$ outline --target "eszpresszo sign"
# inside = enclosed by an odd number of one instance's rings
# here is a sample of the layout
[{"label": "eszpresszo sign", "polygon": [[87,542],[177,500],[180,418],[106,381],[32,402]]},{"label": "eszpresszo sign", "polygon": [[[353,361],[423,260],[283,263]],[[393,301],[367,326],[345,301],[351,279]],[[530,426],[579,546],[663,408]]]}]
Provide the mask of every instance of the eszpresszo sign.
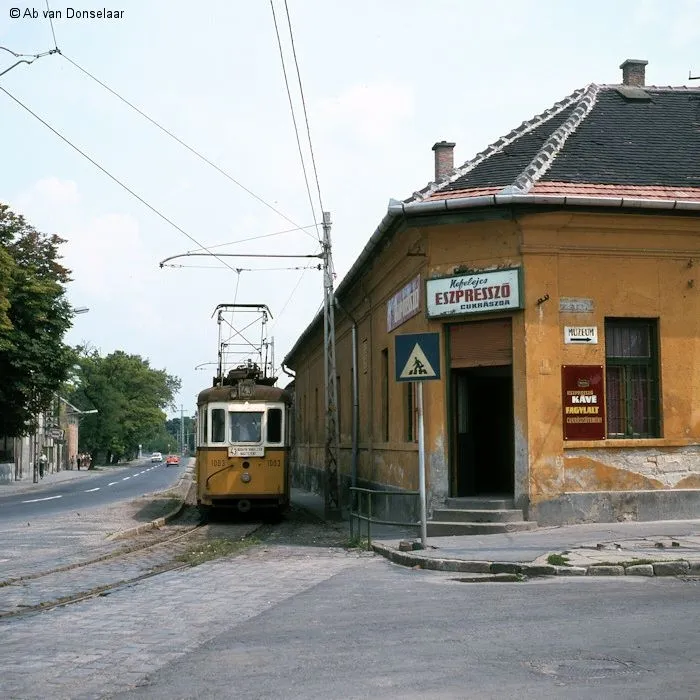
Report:
[{"label": "eszpresszo sign", "polygon": [[420,306],[420,275],[413,279],[387,301],[387,332],[390,332],[401,325],[410,318],[418,314]]},{"label": "eszpresszo sign", "polygon": [[521,308],[520,299],[520,268],[483,272],[444,278],[427,279],[426,288],[426,298],[427,314],[430,319],[434,317],[508,310]]}]

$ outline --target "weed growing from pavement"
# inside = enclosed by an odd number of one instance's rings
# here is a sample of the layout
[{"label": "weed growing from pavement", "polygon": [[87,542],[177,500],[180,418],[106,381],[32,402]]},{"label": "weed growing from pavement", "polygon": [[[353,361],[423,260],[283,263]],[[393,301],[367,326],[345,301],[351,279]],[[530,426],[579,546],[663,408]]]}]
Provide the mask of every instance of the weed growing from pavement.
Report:
[{"label": "weed growing from pavement", "polygon": [[569,558],[561,554],[550,554],[547,559],[548,564],[556,566],[571,566]]},{"label": "weed growing from pavement", "polygon": [[[662,560],[654,559],[633,559],[631,560],[618,561],[596,562],[590,566],[620,566],[625,567],[640,565],[645,565],[658,563]],[[663,560],[663,564],[670,560]],[[672,560],[676,562],[680,560]]]},{"label": "weed growing from pavement", "polygon": [[220,538],[205,542],[195,546],[187,552],[179,555],[176,559],[192,566],[196,566],[207,561],[237,554],[246,549],[260,543],[257,538],[248,537],[240,540],[232,540],[224,538]]},{"label": "weed growing from pavement", "polygon": [[366,537],[356,536],[351,537],[353,538],[348,538],[344,545],[344,549],[360,549],[365,550],[369,549],[368,544],[368,540]]}]

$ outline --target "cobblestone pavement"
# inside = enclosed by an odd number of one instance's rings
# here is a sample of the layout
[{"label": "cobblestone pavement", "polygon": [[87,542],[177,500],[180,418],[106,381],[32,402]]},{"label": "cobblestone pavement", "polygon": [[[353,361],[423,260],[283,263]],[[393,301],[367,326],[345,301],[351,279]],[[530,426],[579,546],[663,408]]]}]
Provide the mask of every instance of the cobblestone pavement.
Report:
[{"label": "cobblestone pavement", "polygon": [[125,548],[124,542],[108,540],[110,535],[133,526],[146,519],[160,517],[176,503],[174,499],[146,498],[105,508],[91,509],[80,512],[68,512],[34,520],[30,523],[18,520],[0,525],[0,535],[3,545],[0,555],[0,584],[9,579],[30,576],[46,570],[49,563],[51,568],[67,566],[115,552]]},{"label": "cobblestone pavement", "polygon": [[[258,532],[262,542],[236,556],[161,574],[78,603],[0,621],[3,670],[0,680],[0,695],[4,698],[100,698],[129,689],[145,681],[147,674],[193,649],[230,626],[247,619],[351,567],[373,565],[380,561],[365,553],[342,548],[345,535],[342,528],[335,530],[298,511],[293,511],[281,525],[264,525]],[[92,581],[80,580],[80,568],[73,572],[80,585],[89,586],[101,577],[125,577],[121,565],[133,571],[152,565],[157,557],[150,555],[129,561],[120,559],[121,564],[105,562],[105,568],[88,567]],[[41,578],[44,594],[58,595],[68,579]],[[212,524],[209,537],[219,537],[231,532],[231,525]],[[37,588],[37,599],[43,596]]]}]

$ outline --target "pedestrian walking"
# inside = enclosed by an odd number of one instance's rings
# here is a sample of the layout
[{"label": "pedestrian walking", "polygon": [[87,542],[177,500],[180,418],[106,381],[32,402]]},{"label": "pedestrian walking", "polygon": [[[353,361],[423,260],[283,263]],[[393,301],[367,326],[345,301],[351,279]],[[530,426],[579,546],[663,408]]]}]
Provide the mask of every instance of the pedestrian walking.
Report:
[{"label": "pedestrian walking", "polygon": [[43,479],[48,459],[45,453],[42,453],[39,459],[39,472],[40,478],[42,478]]},{"label": "pedestrian walking", "polygon": [[69,460],[69,464],[70,470],[74,470],[75,466],[76,459],[75,455],[71,455]]}]

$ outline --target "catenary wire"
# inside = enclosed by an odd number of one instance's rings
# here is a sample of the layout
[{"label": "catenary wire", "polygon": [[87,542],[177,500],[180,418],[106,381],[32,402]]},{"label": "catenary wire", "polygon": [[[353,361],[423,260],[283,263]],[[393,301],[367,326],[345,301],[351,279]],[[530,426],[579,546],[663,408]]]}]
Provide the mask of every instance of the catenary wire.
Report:
[{"label": "catenary wire", "polygon": [[321,212],[324,211],[318,174],[312,143],[308,116],[304,94],[300,72],[296,51],[289,10],[287,0],[284,0],[285,9],[286,13],[290,36],[292,51],[296,70],[304,116],[311,159]]},{"label": "catenary wire", "polygon": [[274,5],[274,1],[270,0],[270,4],[280,56],[282,69],[286,90],[288,97],[291,115],[298,147],[303,175],[313,219],[315,224],[317,221],[306,168],[295,114],[294,107],[288,80],[284,58],[281,39],[279,32]]},{"label": "catenary wire", "polygon": [[58,50],[57,42],[53,23],[50,9],[48,0],[46,0],[47,14],[49,21],[52,34],[56,51],[60,53]]},{"label": "catenary wire", "polygon": [[[240,182],[219,166],[185,142],[172,132],[160,124],[138,107],[111,88],[61,51],[61,56],[88,77],[97,83],[152,124],[208,165],[246,192],[251,196],[290,223],[297,229],[318,241],[318,234],[314,236],[300,227],[291,219],[275,207]],[[315,228],[318,229],[318,223]]]},{"label": "catenary wire", "polygon": [[[267,268],[235,268],[238,270],[249,272],[293,271],[313,269],[322,270],[322,264],[320,263],[316,265],[287,267]],[[191,269],[224,270],[226,269],[218,266],[170,264],[166,263],[162,267],[167,267],[181,269]]]},{"label": "catenary wire", "polygon": [[2,86],[0,86],[0,90],[6,94],[14,101],[39,121],[63,141],[85,158],[117,184],[158,216],[184,235],[199,247],[207,252],[233,271],[236,270],[219,256],[209,250],[195,238],[149,203],[108,171],[65,137]]},{"label": "catenary wire", "polygon": [[[307,226],[279,231],[272,233],[240,239],[224,243],[209,245],[209,249],[217,248],[255,240],[263,239],[280,235],[298,230],[310,228],[313,228],[317,225],[313,224]],[[197,252],[195,251],[186,251],[189,252]]]}]

